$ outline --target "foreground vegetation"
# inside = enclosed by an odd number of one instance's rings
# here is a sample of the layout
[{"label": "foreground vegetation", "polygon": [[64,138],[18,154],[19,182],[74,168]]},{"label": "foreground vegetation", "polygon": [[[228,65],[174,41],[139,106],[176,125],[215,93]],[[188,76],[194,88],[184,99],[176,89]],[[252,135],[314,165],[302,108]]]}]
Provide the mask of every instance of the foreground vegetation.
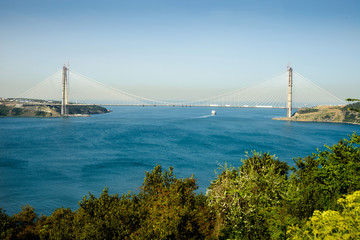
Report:
[{"label": "foreground vegetation", "polygon": [[98,198],[91,194],[83,198],[79,203],[79,208],[75,211],[65,208],[59,208],[49,216],[38,216],[32,207],[26,205],[19,213],[9,216],[1,209],[0,214],[0,239],[7,239],[360,239],[360,136],[354,133],[349,139],[343,139],[325,150],[306,157],[294,159],[296,167],[291,167],[268,153],[259,153],[253,152],[243,159],[239,167],[227,166],[221,167],[215,179],[211,184],[206,195],[196,193],[196,180],[192,177],[181,179],[174,176],[172,167],[166,170],[157,165],[151,172],[146,172],[144,181],[138,194],[110,195],[106,187]]}]

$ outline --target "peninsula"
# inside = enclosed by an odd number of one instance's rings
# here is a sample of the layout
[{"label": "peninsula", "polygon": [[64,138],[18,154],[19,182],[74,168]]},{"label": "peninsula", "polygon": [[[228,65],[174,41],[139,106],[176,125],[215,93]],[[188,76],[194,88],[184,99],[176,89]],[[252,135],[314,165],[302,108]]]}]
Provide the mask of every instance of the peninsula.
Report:
[{"label": "peninsula", "polygon": [[301,108],[294,114],[289,118],[274,118],[274,120],[298,121],[311,122],[324,122],[341,123],[360,124],[360,102],[357,102],[343,106],[319,106],[308,108]]},{"label": "peninsula", "polygon": [[[53,101],[34,100],[26,99],[20,99],[22,100],[14,99],[0,99],[0,117],[61,117],[61,106],[59,102]],[[80,105],[68,104],[67,107],[67,116],[89,116],[92,114],[99,114],[111,112],[109,110],[103,107],[96,105]]]}]

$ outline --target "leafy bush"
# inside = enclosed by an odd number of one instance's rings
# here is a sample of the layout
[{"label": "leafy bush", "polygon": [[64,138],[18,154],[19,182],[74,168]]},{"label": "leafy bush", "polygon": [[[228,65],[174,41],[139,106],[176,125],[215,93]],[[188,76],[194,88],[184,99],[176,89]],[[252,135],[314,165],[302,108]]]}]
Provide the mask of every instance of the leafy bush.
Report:
[{"label": "leafy bush", "polygon": [[355,102],[357,103],[353,103],[346,106],[348,108],[350,108],[356,111],[359,111],[360,109],[360,102]]},{"label": "leafy bush", "polygon": [[323,151],[308,157],[295,159],[296,168],[293,169],[293,173],[290,179],[288,196],[290,205],[293,215],[301,219],[305,219],[311,216],[315,210],[321,210],[337,209],[337,199],[344,195],[360,189],[360,175],[358,174],[360,170],[360,137],[354,133],[350,139],[342,139],[337,143]]},{"label": "leafy bush", "polygon": [[216,239],[216,234],[214,230],[215,218],[203,195],[194,193],[197,188],[196,181],[193,177],[178,180],[173,174],[172,167],[169,171],[163,170],[160,166],[156,166],[151,172],[147,172],[144,182],[138,194],[110,195],[106,187],[98,199],[91,192],[79,202],[79,209],[75,211],[63,208],[57,209],[49,216],[43,216],[39,219],[31,206],[24,207],[21,212],[10,217],[0,210],[0,239]]},{"label": "leafy bush", "polygon": [[11,115],[14,116],[21,116],[23,112],[23,109],[21,108],[15,108],[11,109]]},{"label": "leafy bush", "polygon": [[289,239],[297,240],[304,239],[360,239],[360,190],[348,195],[343,198],[338,199],[338,203],[341,207],[341,211],[328,210],[323,212],[316,210],[304,226],[300,227],[298,225],[294,225],[290,227],[288,233]]},{"label": "leafy bush", "polygon": [[[354,102],[356,103],[349,104],[343,107],[343,111],[350,111],[350,113],[351,115],[351,112],[355,112],[359,113],[360,111],[360,102]],[[359,101],[359,99],[354,99],[357,101]]]},{"label": "leafy bush", "polygon": [[284,219],[287,215],[282,213],[283,203],[287,188],[287,173],[289,168],[287,164],[264,152],[264,154],[253,152],[253,155],[242,161],[243,165],[239,168],[229,167],[225,166],[222,171],[212,183],[208,191],[209,204],[216,209],[218,219],[223,239],[281,239],[285,238],[286,227],[284,225]]},{"label": "leafy bush", "polygon": [[0,104],[0,116],[7,116],[9,112],[9,111],[12,109],[2,104]]},{"label": "leafy bush", "polygon": [[37,226],[37,222],[38,218],[33,208],[28,205],[22,207],[22,210],[18,213],[10,217],[0,208],[0,235],[1,239],[17,239],[22,240],[22,239],[26,240],[39,239],[39,234]]},{"label": "leafy bush", "polygon": [[359,101],[360,101],[360,99],[357,99],[347,98],[346,101],[352,102],[356,101],[354,102]]},{"label": "leafy bush", "polygon": [[47,116],[47,113],[43,111],[36,111],[35,114],[36,117],[43,117]]}]

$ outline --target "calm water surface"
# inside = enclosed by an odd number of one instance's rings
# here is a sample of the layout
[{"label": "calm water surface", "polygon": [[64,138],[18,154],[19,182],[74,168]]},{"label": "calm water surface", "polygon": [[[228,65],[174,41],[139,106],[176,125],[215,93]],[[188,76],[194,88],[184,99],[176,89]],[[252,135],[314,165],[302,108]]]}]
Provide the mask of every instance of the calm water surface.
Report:
[{"label": "calm water surface", "polygon": [[20,211],[20,206],[28,203],[34,207],[37,213],[50,214],[54,209],[64,206],[75,210],[83,196],[90,192],[98,196],[104,187],[108,187],[111,193],[126,193],[130,190],[136,192],[143,181],[145,171],[151,171],[157,163],[166,168],[173,166],[176,177],[190,177],[193,173],[198,182],[200,191],[205,192],[214,176],[214,171],[226,162],[239,167],[241,157],[245,158],[245,152],[253,150],[273,153],[281,160],[293,165],[292,157],[303,157],[315,152],[317,148],[324,149],[324,145],[332,145],[342,138],[346,138],[354,132],[360,132],[360,126],[356,125],[323,123],[310,123],[275,121],[271,118],[286,115],[286,110],[279,109],[216,108],[217,116],[210,117],[211,108],[148,107],[109,107],[113,112],[109,114],[97,115],[87,118],[0,118],[0,207],[6,210],[10,215]]}]

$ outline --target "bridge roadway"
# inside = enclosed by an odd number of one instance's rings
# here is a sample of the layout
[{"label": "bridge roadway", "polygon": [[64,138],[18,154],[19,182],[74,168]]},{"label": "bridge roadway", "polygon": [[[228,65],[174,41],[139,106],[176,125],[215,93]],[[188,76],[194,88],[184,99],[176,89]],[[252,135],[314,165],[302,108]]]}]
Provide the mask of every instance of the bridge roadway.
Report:
[{"label": "bridge roadway", "polygon": [[265,106],[242,106],[224,105],[213,105],[215,104],[207,105],[199,105],[193,104],[195,105],[189,104],[103,104],[100,106],[145,106],[155,106],[153,107],[160,106],[179,107],[212,107],[231,108],[273,108],[286,109],[286,107]]},{"label": "bridge roadway", "polygon": [[[204,107],[225,108],[269,108],[286,109],[286,107],[266,106],[261,105],[255,106],[249,106],[245,105],[243,106],[223,105],[217,105],[213,104],[207,105],[203,105],[193,104],[195,105],[189,104],[172,104],[168,103],[170,104],[69,104],[66,106],[88,106],[92,105],[105,106],[138,106],[142,107],[149,106],[154,106],[154,107],[158,106],[179,107]],[[31,103],[22,103],[24,107],[25,106],[61,106],[61,103],[39,103],[33,102]]]}]

